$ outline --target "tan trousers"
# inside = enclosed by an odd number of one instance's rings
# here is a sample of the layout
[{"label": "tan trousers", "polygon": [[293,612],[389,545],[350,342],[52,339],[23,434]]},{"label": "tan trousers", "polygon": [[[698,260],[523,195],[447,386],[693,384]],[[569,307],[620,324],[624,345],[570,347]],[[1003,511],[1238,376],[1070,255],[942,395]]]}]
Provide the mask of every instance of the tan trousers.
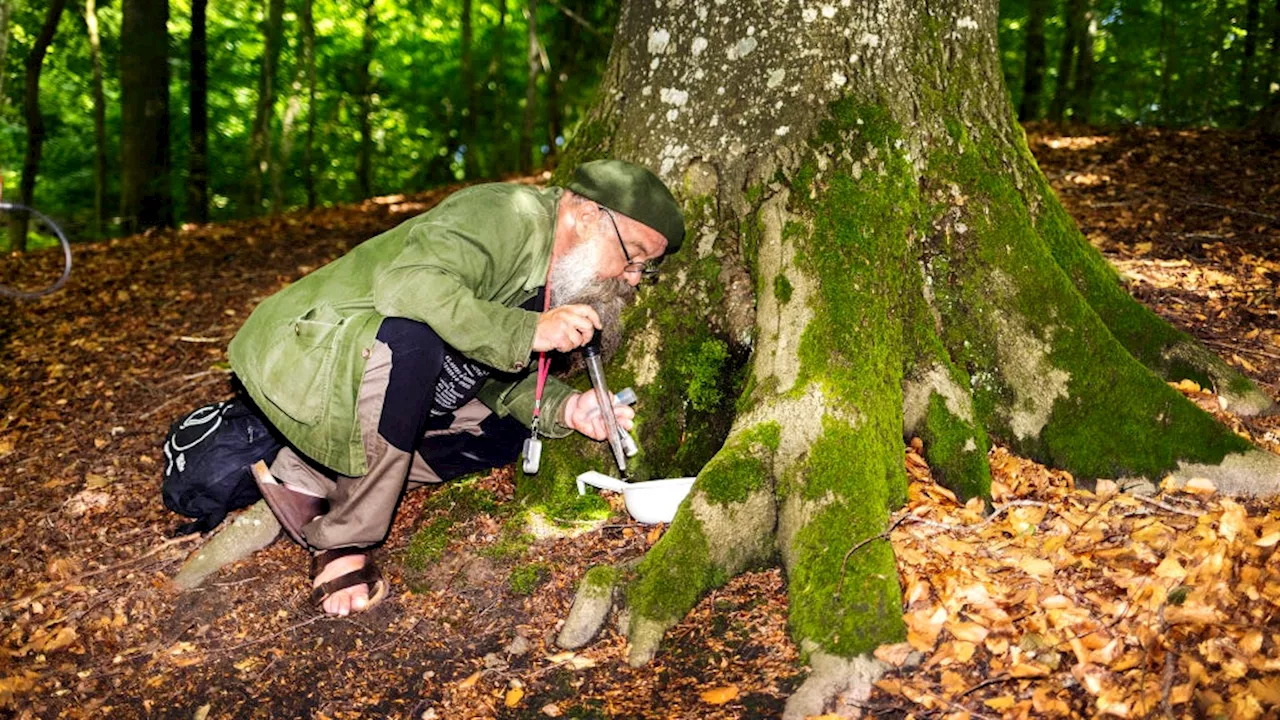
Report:
[{"label": "tan trousers", "polygon": [[[359,477],[338,475],[314,466],[287,446],[279,452],[270,469],[275,478],[292,489],[329,500],[329,511],[303,527],[301,532],[311,550],[320,550],[351,546],[362,547],[376,544],[385,539],[406,482],[412,487],[442,482],[440,477],[416,452],[407,452],[393,446],[378,431],[391,370],[392,352],[384,342],[376,341],[366,365],[360,388],[357,409],[366,455],[366,474]],[[456,410],[455,419],[448,429],[424,432],[424,438],[460,433],[481,434],[479,425],[492,412],[476,399]]]}]

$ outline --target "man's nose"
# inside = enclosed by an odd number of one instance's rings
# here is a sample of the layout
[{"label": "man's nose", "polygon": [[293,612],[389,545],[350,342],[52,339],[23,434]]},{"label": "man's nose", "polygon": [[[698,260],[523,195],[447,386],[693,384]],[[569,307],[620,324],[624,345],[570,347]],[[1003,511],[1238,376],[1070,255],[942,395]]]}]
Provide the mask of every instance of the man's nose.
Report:
[{"label": "man's nose", "polygon": [[638,272],[624,271],[623,276],[624,281],[631,286],[635,287],[639,285],[642,279],[642,275]]}]

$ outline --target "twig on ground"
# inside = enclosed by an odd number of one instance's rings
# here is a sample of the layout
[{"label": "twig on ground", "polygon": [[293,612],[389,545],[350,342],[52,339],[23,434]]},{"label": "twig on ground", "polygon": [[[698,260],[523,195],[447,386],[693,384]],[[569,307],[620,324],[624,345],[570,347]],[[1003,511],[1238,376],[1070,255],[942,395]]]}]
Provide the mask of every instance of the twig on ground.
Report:
[{"label": "twig on ground", "polygon": [[1147,497],[1139,495],[1133,495],[1142,502],[1172,513],[1194,518],[1199,518],[1201,514],[1175,507],[1163,502]]},{"label": "twig on ground", "polygon": [[261,638],[236,645],[207,651],[210,654],[214,654],[230,652],[247,647],[267,642],[330,616],[322,615],[317,615],[306,620],[294,624],[275,633]]},{"label": "twig on ground", "polygon": [[977,684],[960,693],[956,696],[957,700],[966,696],[980,689],[988,686],[1005,682],[1014,679],[1009,673],[1002,673],[1002,674],[992,677]]},{"label": "twig on ground", "polygon": [[1280,221],[1276,216],[1240,208],[1235,208],[1224,205],[1199,201],[1191,201],[1189,204],[1193,206],[1206,207],[1263,218],[1273,221]]},{"label": "twig on ground", "polygon": [[1205,343],[1239,352],[1280,360],[1280,354],[1274,353],[1259,349],[1251,348],[1211,339],[1203,339]]}]

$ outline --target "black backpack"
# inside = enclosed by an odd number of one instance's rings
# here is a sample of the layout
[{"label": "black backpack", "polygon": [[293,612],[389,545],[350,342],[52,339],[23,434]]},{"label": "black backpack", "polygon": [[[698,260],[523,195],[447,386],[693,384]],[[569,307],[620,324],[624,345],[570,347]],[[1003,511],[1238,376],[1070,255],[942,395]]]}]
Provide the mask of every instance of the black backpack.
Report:
[{"label": "black backpack", "polygon": [[196,520],[176,528],[175,535],[209,531],[221,523],[229,512],[252,504],[261,498],[250,469],[253,463],[262,459],[270,465],[283,444],[250,403],[239,397],[196,409],[172,424],[163,447],[165,462],[162,493],[165,506],[175,512]]}]

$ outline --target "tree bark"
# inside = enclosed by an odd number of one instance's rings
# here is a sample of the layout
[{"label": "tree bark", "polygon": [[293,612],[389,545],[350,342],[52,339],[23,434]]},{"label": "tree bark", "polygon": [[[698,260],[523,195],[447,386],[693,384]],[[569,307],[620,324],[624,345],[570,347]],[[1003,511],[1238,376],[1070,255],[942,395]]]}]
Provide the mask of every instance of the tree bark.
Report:
[{"label": "tree bark", "polygon": [[1245,32],[1240,79],[1240,95],[1241,105],[1245,113],[1249,113],[1253,102],[1253,91],[1255,83],[1255,72],[1254,63],[1257,47],[1257,37],[1259,33],[1259,0],[1247,0],[1245,23]]},{"label": "tree bark", "polygon": [[1073,121],[1085,124],[1091,123],[1092,115],[1094,45],[1094,21],[1093,10],[1088,0],[1082,0],[1082,14],[1077,29],[1076,63],[1071,105],[1073,113]]},{"label": "tree bark", "polygon": [[[40,79],[45,55],[55,35],[59,21],[67,0],[51,0],[43,25],[32,46],[25,63],[25,84],[24,107],[27,130],[27,138],[19,190],[19,203],[30,207],[33,203],[34,193],[45,136],[45,128],[39,102]],[[26,250],[29,216],[20,212],[10,213],[9,244],[11,250],[21,252]]]},{"label": "tree bark", "polygon": [[303,176],[308,209],[314,209],[316,205],[316,193],[314,171],[314,142],[316,123],[316,91],[317,87],[315,61],[315,28],[313,14],[313,0],[303,0],[301,23],[303,32],[303,59],[307,80],[307,125],[304,149]]},{"label": "tree bark", "polygon": [[1031,0],[1025,38],[1024,53],[1025,63],[1022,95],[1019,110],[1019,120],[1026,122],[1039,119],[1041,113],[1042,97],[1046,59],[1045,34],[1045,22],[1050,10],[1050,0]]},{"label": "tree bark", "polygon": [[364,0],[365,17],[362,44],[361,62],[357,69],[357,91],[359,98],[359,110],[360,144],[357,159],[357,182],[362,199],[373,196],[373,170],[372,163],[373,143],[371,123],[372,101],[372,84],[370,69],[376,44],[374,32],[376,20],[374,0]]},{"label": "tree bark", "polygon": [[[281,123],[280,151],[278,161],[272,164],[271,173],[271,197],[270,214],[277,214],[283,211],[285,207],[284,174],[285,168],[290,162],[294,145],[294,130],[298,114],[301,110],[301,101],[302,83],[300,77],[291,84],[292,91],[289,96]],[[299,75],[303,74],[300,67]]]},{"label": "tree bark", "polygon": [[1161,0],[1160,8],[1161,24],[1160,44],[1161,64],[1161,88],[1159,96],[1159,111],[1161,121],[1167,124],[1173,122],[1174,116],[1171,110],[1172,96],[1172,78],[1175,68],[1176,17],[1172,6],[1175,0]]},{"label": "tree bark", "polygon": [[1078,32],[1086,0],[1064,0],[1063,20],[1064,24],[1062,48],[1058,64],[1055,92],[1050,105],[1048,118],[1055,123],[1061,122],[1068,107],[1072,92],[1072,71],[1075,66],[1075,52],[1079,45]]},{"label": "tree bark", "polygon": [[251,127],[245,182],[242,195],[243,214],[255,215],[261,212],[263,199],[263,176],[269,176],[271,162],[270,127],[273,116],[280,50],[283,43],[283,24],[284,0],[267,0],[267,11],[263,26],[264,44],[258,81],[258,94],[253,123]]},{"label": "tree bark", "polygon": [[525,98],[518,149],[518,167],[525,175],[533,171],[533,128],[536,110],[537,90],[537,78],[540,68],[540,52],[537,31],[537,0],[528,0],[525,12],[527,29],[527,47],[526,62],[527,72]]},{"label": "tree bark", "polygon": [[169,123],[168,0],[124,0],[120,63],[122,106],[122,165],[121,220],[126,233],[172,224],[173,214],[170,186]]},{"label": "tree bark", "polygon": [[[505,51],[507,10],[507,0],[495,0],[499,15],[484,84],[489,102],[489,111],[487,115],[492,118],[497,130],[492,136],[489,162],[483,163],[492,177],[500,176],[507,170],[510,150],[506,143],[507,133],[501,131],[501,122],[497,119],[505,114],[506,98],[506,84],[502,79],[506,57]],[[489,88],[491,84],[495,87],[491,95]]]},{"label": "tree bark", "polygon": [[475,85],[473,54],[472,0],[462,0],[461,13],[461,59],[460,78],[464,93],[465,110],[462,124],[461,141],[466,147],[464,154],[465,175],[469,181],[479,176],[478,151],[478,140],[476,133],[478,110],[478,91]]},{"label": "tree bark", "polygon": [[[7,67],[6,63],[10,37],[10,21],[14,0],[0,0],[0,69]],[[5,73],[0,71],[0,109],[4,108],[7,103],[4,87]]]},{"label": "tree bark", "polygon": [[97,14],[96,0],[85,0],[84,15],[89,43],[92,71],[91,90],[93,98],[93,116],[95,140],[94,167],[94,213],[92,227],[93,234],[100,236],[104,234],[107,220],[105,195],[106,191],[107,172],[105,114],[106,105],[104,89],[100,38]]},{"label": "tree bark", "polygon": [[[1128,297],[1117,275],[1080,233],[1040,173],[1009,108],[998,57],[996,0],[903,0],[820,9],[770,3],[658,4],[625,2],[603,84],[560,164],[560,179],[580,161],[607,156],[642,162],[677,190],[686,211],[687,241],[627,316],[629,341],[610,369],[610,384],[637,388],[641,410],[636,478],[698,476],[668,531],[637,566],[590,573],[580,593],[615,585],[625,599],[631,663],[646,663],[659,649],[663,634],[711,590],[746,569],[780,563],[788,577],[790,630],[813,672],[787,705],[786,717],[819,715],[834,694],[866,688],[878,669],[868,655],[879,644],[903,640],[902,600],[891,546],[880,536],[908,493],[902,453],[906,439],[919,436],[934,474],[962,498],[989,497],[988,436],[1035,460],[1071,471],[1082,484],[1097,478],[1211,477],[1226,492],[1280,492],[1280,458],[1257,450],[1170,388],[1162,376],[1210,375],[1226,365]],[[571,444],[546,453],[539,476],[520,479],[518,492],[531,502],[557,503],[578,471],[603,462],[600,449]],[[1227,368],[1214,387],[1223,396],[1271,401]]]},{"label": "tree bark", "polygon": [[191,0],[191,33],[189,41],[190,68],[189,97],[190,128],[188,174],[186,186],[187,216],[192,222],[203,223],[208,222],[208,187],[209,183],[207,85],[208,71],[207,38],[207,0]]}]

